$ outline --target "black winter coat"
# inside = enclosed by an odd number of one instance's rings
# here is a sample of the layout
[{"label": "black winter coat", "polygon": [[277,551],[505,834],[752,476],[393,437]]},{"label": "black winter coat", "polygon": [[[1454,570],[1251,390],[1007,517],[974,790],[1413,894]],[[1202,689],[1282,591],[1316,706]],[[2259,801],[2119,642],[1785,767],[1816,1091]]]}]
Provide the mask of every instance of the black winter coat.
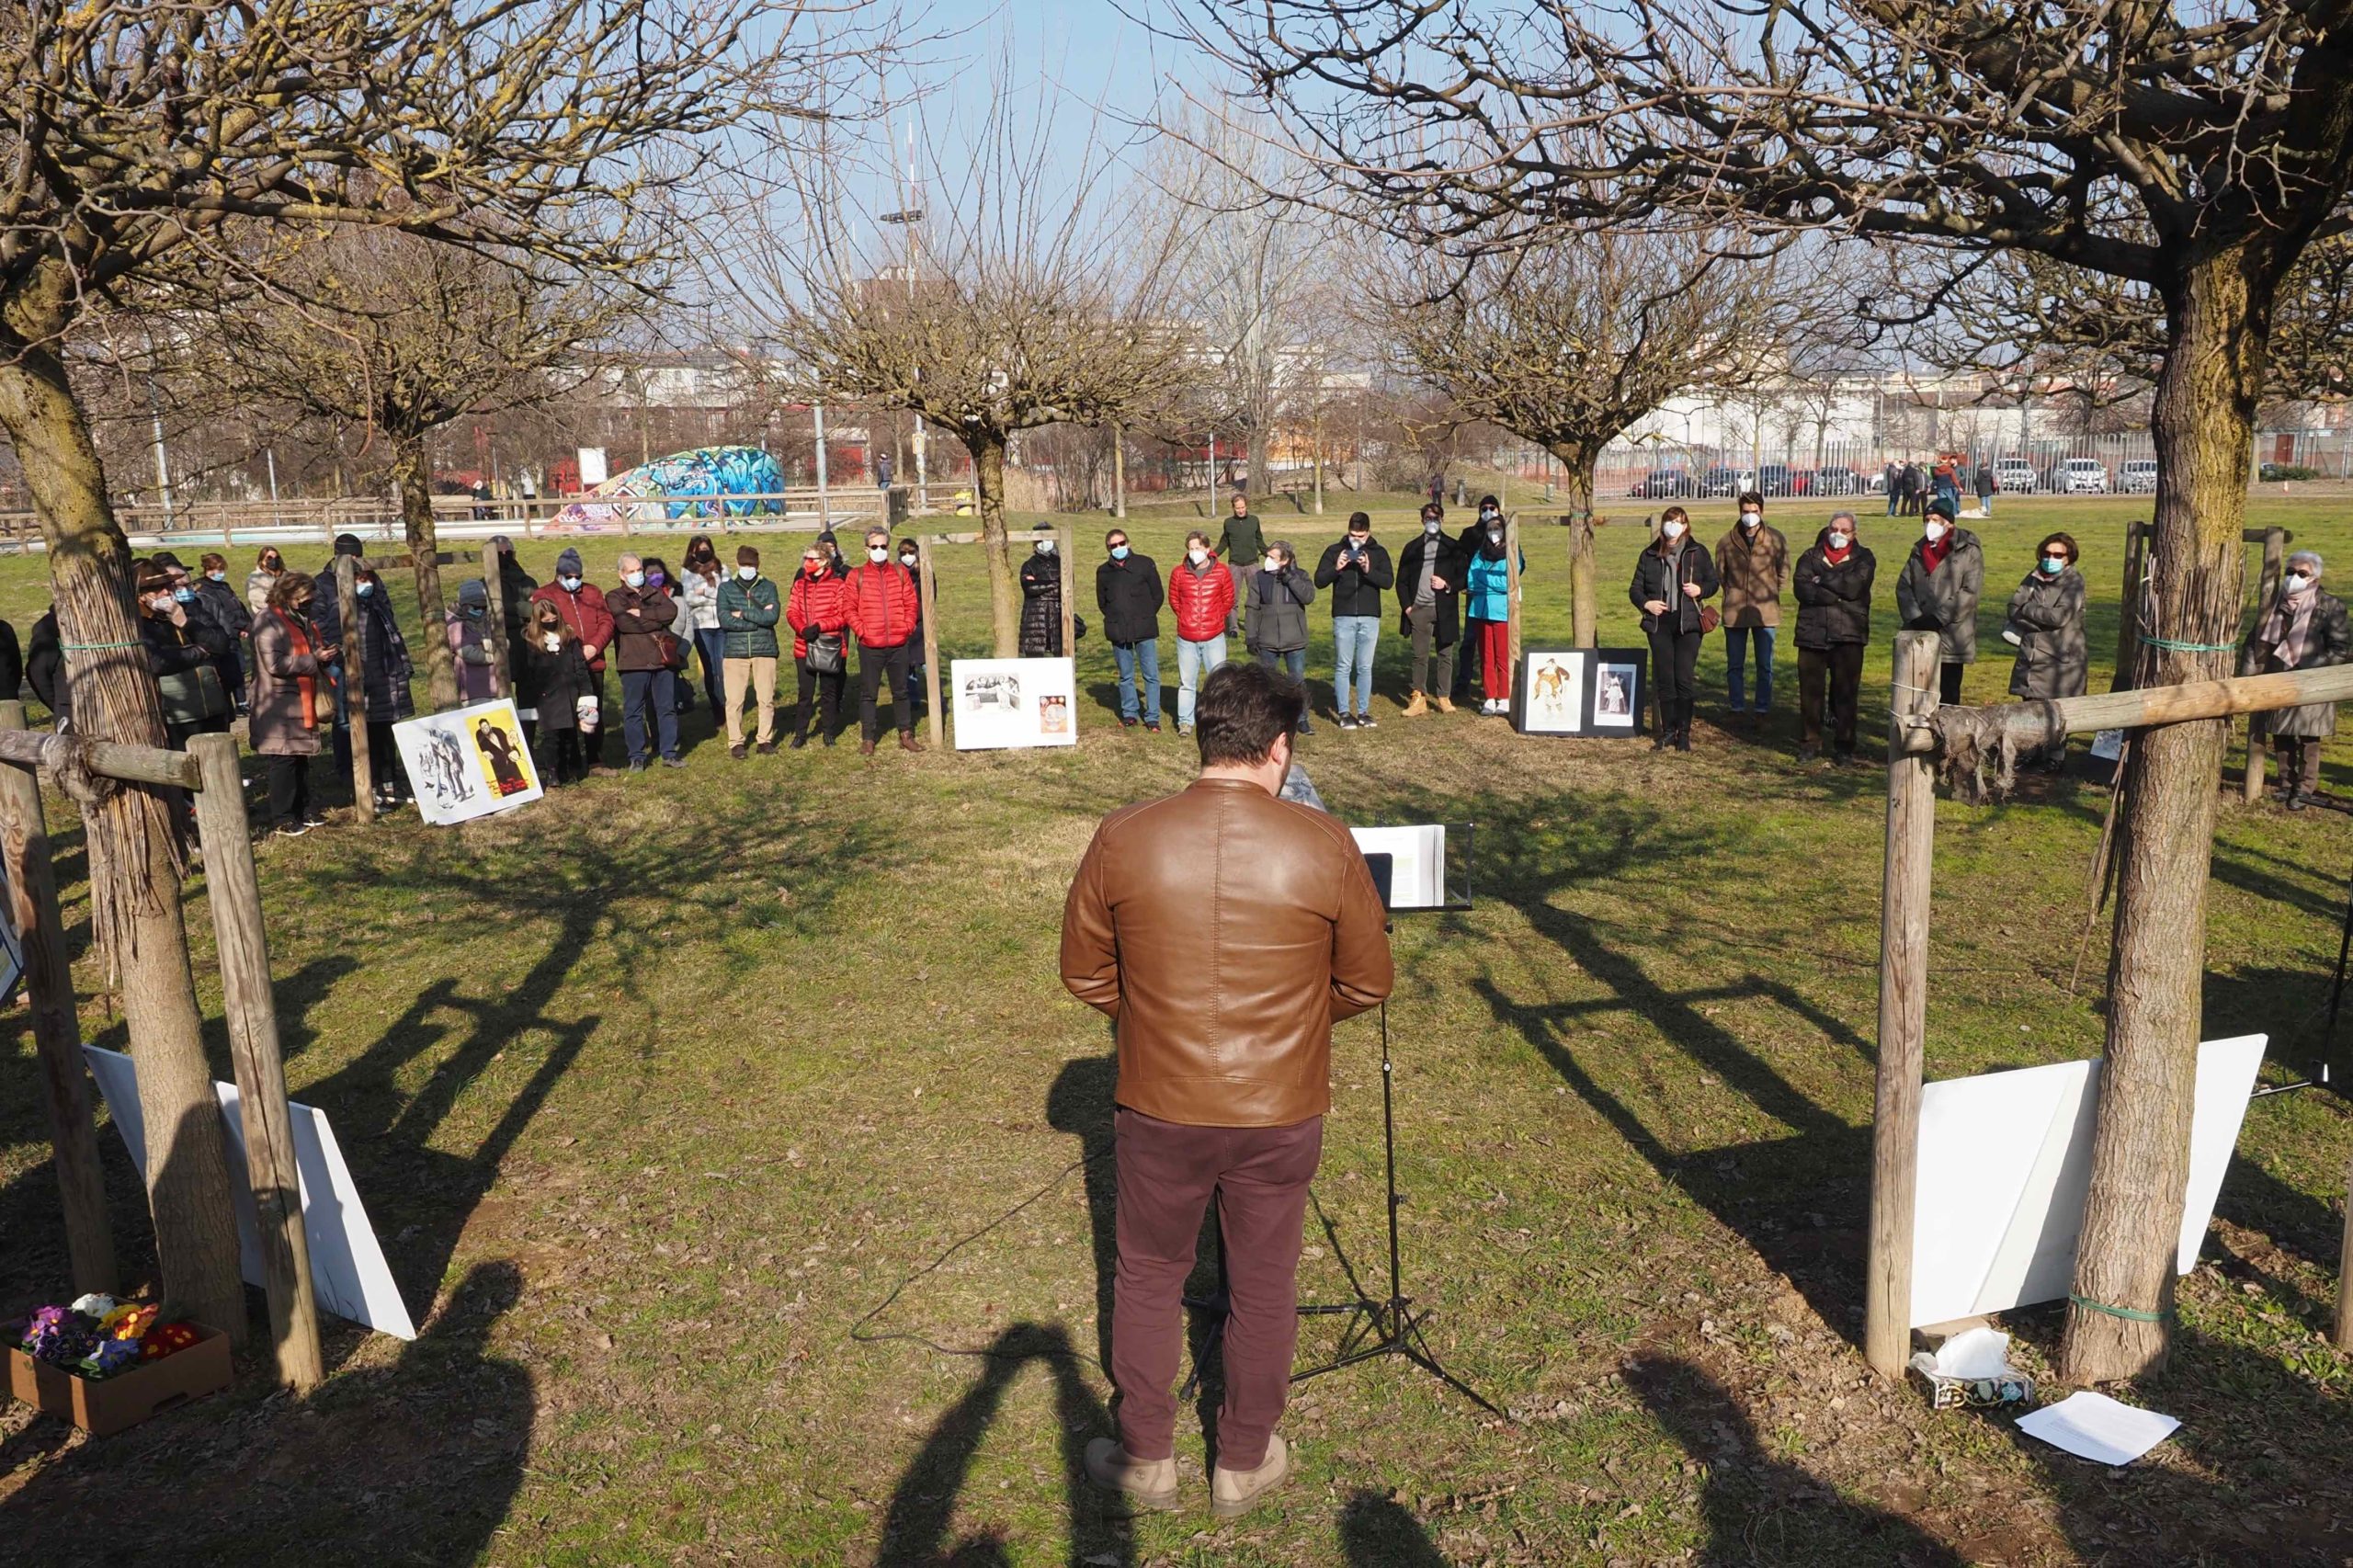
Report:
[{"label": "black winter coat", "polygon": [[[381,588],[358,598],[362,649],[362,675],[367,704],[367,721],[371,723],[395,722],[415,717],[415,709],[410,684],[415,668],[392,609]],[[313,599],[313,610],[334,597],[324,593]]]},{"label": "black winter coat", "polygon": [[25,673],[38,699],[50,710],[54,719],[62,721],[66,716],[67,681],[57,616],[52,609],[39,619],[32,629]]},{"label": "black winter coat", "polygon": [[1829,562],[1823,536],[1818,534],[1816,542],[1801,555],[1792,572],[1792,589],[1799,607],[1794,642],[1799,648],[1824,651],[1835,644],[1868,643],[1876,564],[1872,552],[1859,542],[1851,542],[1847,559],[1839,564]]},{"label": "black winter coat", "polygon": [[1158,635],[1157,612],[1165,601],[1163,581],[1153,559],[1132,551],[1125,562],[1107,559],[1097,567],[1096,585],[1098,608],[1103,617],[1103,635],[1114,645],[1127,645],[1155,641]]},{"label": "black winter coat", "polygon": [[536,707],[539,689],[536,662],[526,655],[525,644],[530,630],[530,599],[539,584],[522,569],[512,554],[499,553],[498,562],[511,690],[519,707]]},{"label": "black winter coat", "polygon": [[1468,560],[1443,533],[1434,536],[1425,533],[1412,540],[1399,554],[1394,581],[1395,593],[1401,607],[1400,634],[1412,635],[1411,609],[1420,581],[1423,561],[1433,550],[1438,553],[1433,576],[1447,581],[1448,588],[1435,592],[1434,644],[1438,647],[1450,647],[1458,641],[1461,596]]},{"label": "black winter coat", "polygon": [[18,699],[24,685],[26,670],[17,633],[10,623],[0,619],[0,700]]},{"label": "black winter coat", "polygon": [[1388,552],[1376,540],[1368,540],[1363,564],[1342,571],[1338,564],[1349,547],[1346,537],[1326,548],[1313,577],[1317,587],[1330,591],[1332,612],[1335,617],[1378,617],[1382,613],[1382,596],[1394,585],[1395,576]]},{"label": "black winter coat", "polygon": [[[1700,631],[1700,603],[1717,593],[1720,584],[1717,570],[1707,550],[1688,533],[1673,569],[1655,540],[1639,555],[1630,587],[1630,601],[1639,609],[1652,600],[1667,602],[1673,631],[1682,634]],[[1644,609],[1641,620],[1645,633],[1656,629],[1659,619]],[[1697,599],[1680,592],[1681,584],[1696,584],[1701,590]]]},{"label": "black winter coat", "polygon": [[1023,657],[1063,657],[1061,619],[1062,607],[1059,557],[1033,552],[1021,567],[1018,575],[1023,597],[1018,636],[1018,654]]}]

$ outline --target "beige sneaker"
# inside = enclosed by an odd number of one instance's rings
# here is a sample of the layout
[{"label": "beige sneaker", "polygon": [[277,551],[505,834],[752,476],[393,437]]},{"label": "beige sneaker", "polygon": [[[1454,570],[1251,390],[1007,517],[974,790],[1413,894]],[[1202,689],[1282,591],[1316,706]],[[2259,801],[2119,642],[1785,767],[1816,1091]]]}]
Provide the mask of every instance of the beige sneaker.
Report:
[{"label": "beige sneaker", "polygon": [[1130,1457],[1116,1440],[1097,1437],[1088,1443],[1083,1462],[1089,1482],[1101,1490],[1125,1495],[1134,1506],[1154,1510],[1175,1510],[1179,1505],[1176,1466],[1173,1457],[1154,1461],[1142,1461]]},{"label": "beige sneaker", "polygon": [[1212,1515],[1220,1519],[1238,1517],[1255,1508],[1262,1498],[1288,1479],[1290,1469],[1287,1443],[1279,1434],[1270,1435],[1264,1462],[1252,1471],[1236,1472],[1219,1466],[1213,1471],[1211,1483]]},{"label": "beige sneaker", "polygon": [[1402,717],[1412,718],[1426,716],[1429,710],[1427,700],[1424,693],[1417,690],[1411,693],[1410,700],[1402,711]]},{"label": "beige sneaker", "polygon": [[1438,712],[1451,714],[1457,710],[1449,698],[1443,695],[1438,695],[1431,699],[1432,703]]}]

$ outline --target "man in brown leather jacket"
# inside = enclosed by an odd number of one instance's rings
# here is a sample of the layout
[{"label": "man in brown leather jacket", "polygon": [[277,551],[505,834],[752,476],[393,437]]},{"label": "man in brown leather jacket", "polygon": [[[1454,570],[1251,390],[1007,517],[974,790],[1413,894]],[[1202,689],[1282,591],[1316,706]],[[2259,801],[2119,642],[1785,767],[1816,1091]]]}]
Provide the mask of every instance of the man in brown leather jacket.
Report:
[{"label": "man in brown leather jacket", "polygon": [[1176,1506],[1173,1391],[1182,1342],[1180,1299],[1207,1200],[1217,1195],[1231,1307],[1223,1338],[1224,1395],[1211,1501],[1219,1517],[1241,1514],[1289,1474],[1287,1449],[1274,1429],[1283,1409],[1296,1338],[1296,1275],[1308,1185],[1320,1161],[1322,1115],[1329,1108],[1330,1025],[1379,1005],[1393,983],[1382,902],[1350,833],[1329,814],[1278,799],[1305,708],[1304,689],[1263,665],[1226,664],[1202,683],[1195,714],[1202,773],[1184,792],[1113,812],[1102,821],[1067,897],[1060,962],[1065,987],[1117,1023],[1117,1262],[1110,1370],[1121,1394],[1119,1442],[1097,1438],[1086,1456],[1089,1479],[1147,1507]]}]

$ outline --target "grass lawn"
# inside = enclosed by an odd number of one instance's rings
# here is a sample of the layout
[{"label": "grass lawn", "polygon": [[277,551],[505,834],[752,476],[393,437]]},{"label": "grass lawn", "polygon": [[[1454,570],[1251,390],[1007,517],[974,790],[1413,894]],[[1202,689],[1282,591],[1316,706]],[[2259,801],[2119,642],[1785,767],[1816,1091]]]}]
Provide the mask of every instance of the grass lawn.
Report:
[{"label": "grass lawn", "polygon": [[[850,746],[731,763],[699,710],[687,770],[599,779],[488,824],[428,830],[411,812],[260,850],[291,1090],[330,1115],[422,1335],[409,1346],[335,1324],[329,1384],[307,1402],[270,1395],[256,1366],[236,1392],[95,1444],[13,1406],[0,1415],[0,1537],[18,1562],[1142,1564],[2330,1562],[2347,1557],[2348,1362],[2325,1344],[2348,1143],[2340,1103],[2313,1092],[2253,1104],[2165,1373],[2124,1392],[2186,1423],[2150,1460],[2109,1471],[1873,1381],[1859,1355],[1882,819],[1881,774],[1795,765],[1792,657],[1761,741],[1721,733],[1721,643],[1709,648],[1695,755],[1655,756],[1645,743],[1521,739],[1469,713],[1404,722],[1404,644],[1381,642],[1378,731],[1309,737],[1301,756],[1333,810],[1356,823],[1475,819],[1482,902],[1472,914],[1401,922],[1394,1030],[1407,1279],[1445,1362],[1516,1417],[1497,1423],[1404,1363],[1378,1362],[1304,1385],[1286,1419],[1300,1472],[1274,1507],[1213,1529],[1196,1427],[1179,1426],[1190,1511],[1129,1520],[1072,1483],[1076,1452],[1108,1425],[1110,1040],[1055,978],[1060,899],[1098,814],[1185,780],[1186,747],[1112,722],[1109,650],[1081,645],[1082,744],[1063,752],[858,757]],[[2084,1057],[2099,1050],[2105,922],[2069,992],[2105,791],[2037,778],[2004,806],[1939,805],[1930,1076]],[[2233,761],[2209,900],[2207,1036],[2268,1030],[2279,1080],[2316,1050],[2348,870],[2344,816],[2238,805]],[[1378,1037],[1370,1019],[1343,1026],[1302,1286],[1321,1301],[1382,1263]],[[0,1310],[56,1299],[66,1276],[30,1037],[18,1009],[0,1067]],[[2114,653],[2123,524],[2146,500],[2003,501],[1984,526],[1989,585],[1970,699],[2001,696],[2000,609],[2048,526],[2084,543],[2096,666]],[[977,550],[943,550],[943,631],[951,653],[986,653],[987,592]],[[1645,503],[1620,503],[1600,539],[1605,645],[1641,642],[1624,593]],[[1865,516],[1881,566],[1866,714],[1883,714],[1894,578],[1917,524]],[[1567,641],[1564,535],[1529,532],[1529,638]],[[2335,503],[2257,499],[2250,523],[2279,522],[2353,573],[2353,534]],[[116,1229],[133,1281],[153,1274],[141,1194],[107,1130]],[[53,798],[72,944],[82,952],[87,910],[78,826]],[[47,597],[40,561],[0,561],[0,614],[26,628]],[[95,955],[79,956],[86,1038],[123,1044]],[[2044,1308],[2009,1317],[2026,1363],[2047,1373],[2059,1317]],[[192,932],[222,1077],[229,1074],[209,931]],[[1335,515],[1267,519],[1312,558],[1342,526]],[[1188,519],[1135,520],[1137,547],[1172,564]],[[1780,502],[1771,515],[1801,547],[1827,507]],[[1412,526],[1408,497],[1373,508],[1392,550]],[[1302,1335],[1302,1359],[1331,1347],[1329,1319]],[[558,545],[532,543],[524,563],[544,579]],[[601,581],[618,540],[583,546]],[[1711,545],[1731,507],[1698,509]]]}]

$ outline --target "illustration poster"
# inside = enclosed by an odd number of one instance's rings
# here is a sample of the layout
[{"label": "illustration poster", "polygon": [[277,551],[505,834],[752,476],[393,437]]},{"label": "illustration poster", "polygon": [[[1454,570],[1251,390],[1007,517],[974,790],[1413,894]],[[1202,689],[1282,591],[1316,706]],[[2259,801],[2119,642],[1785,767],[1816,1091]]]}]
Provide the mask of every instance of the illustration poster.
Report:
[{"label": "illustration poster", "polygon": [[1069,658],[963,659],[949,661],[949,705],[952,712],[954,750],[1017,748],[1074,744],[1076,738],[1074,667]]},{"label": "illustration poster", "polygon": [[1528,650],[1523,653],[1519,677],[1515,684],[1513,699],[1515,726],[1525,734],[1574,735],[1585,733],[1587,720],[1585,693],[1595,654],[1586,650]]},{"label": "illustration poster", "polygon": [[540,800],[543,791],[512,699],[501,698],[394,724],[394,738],[423,820],[434,824],[453,824]]}]

